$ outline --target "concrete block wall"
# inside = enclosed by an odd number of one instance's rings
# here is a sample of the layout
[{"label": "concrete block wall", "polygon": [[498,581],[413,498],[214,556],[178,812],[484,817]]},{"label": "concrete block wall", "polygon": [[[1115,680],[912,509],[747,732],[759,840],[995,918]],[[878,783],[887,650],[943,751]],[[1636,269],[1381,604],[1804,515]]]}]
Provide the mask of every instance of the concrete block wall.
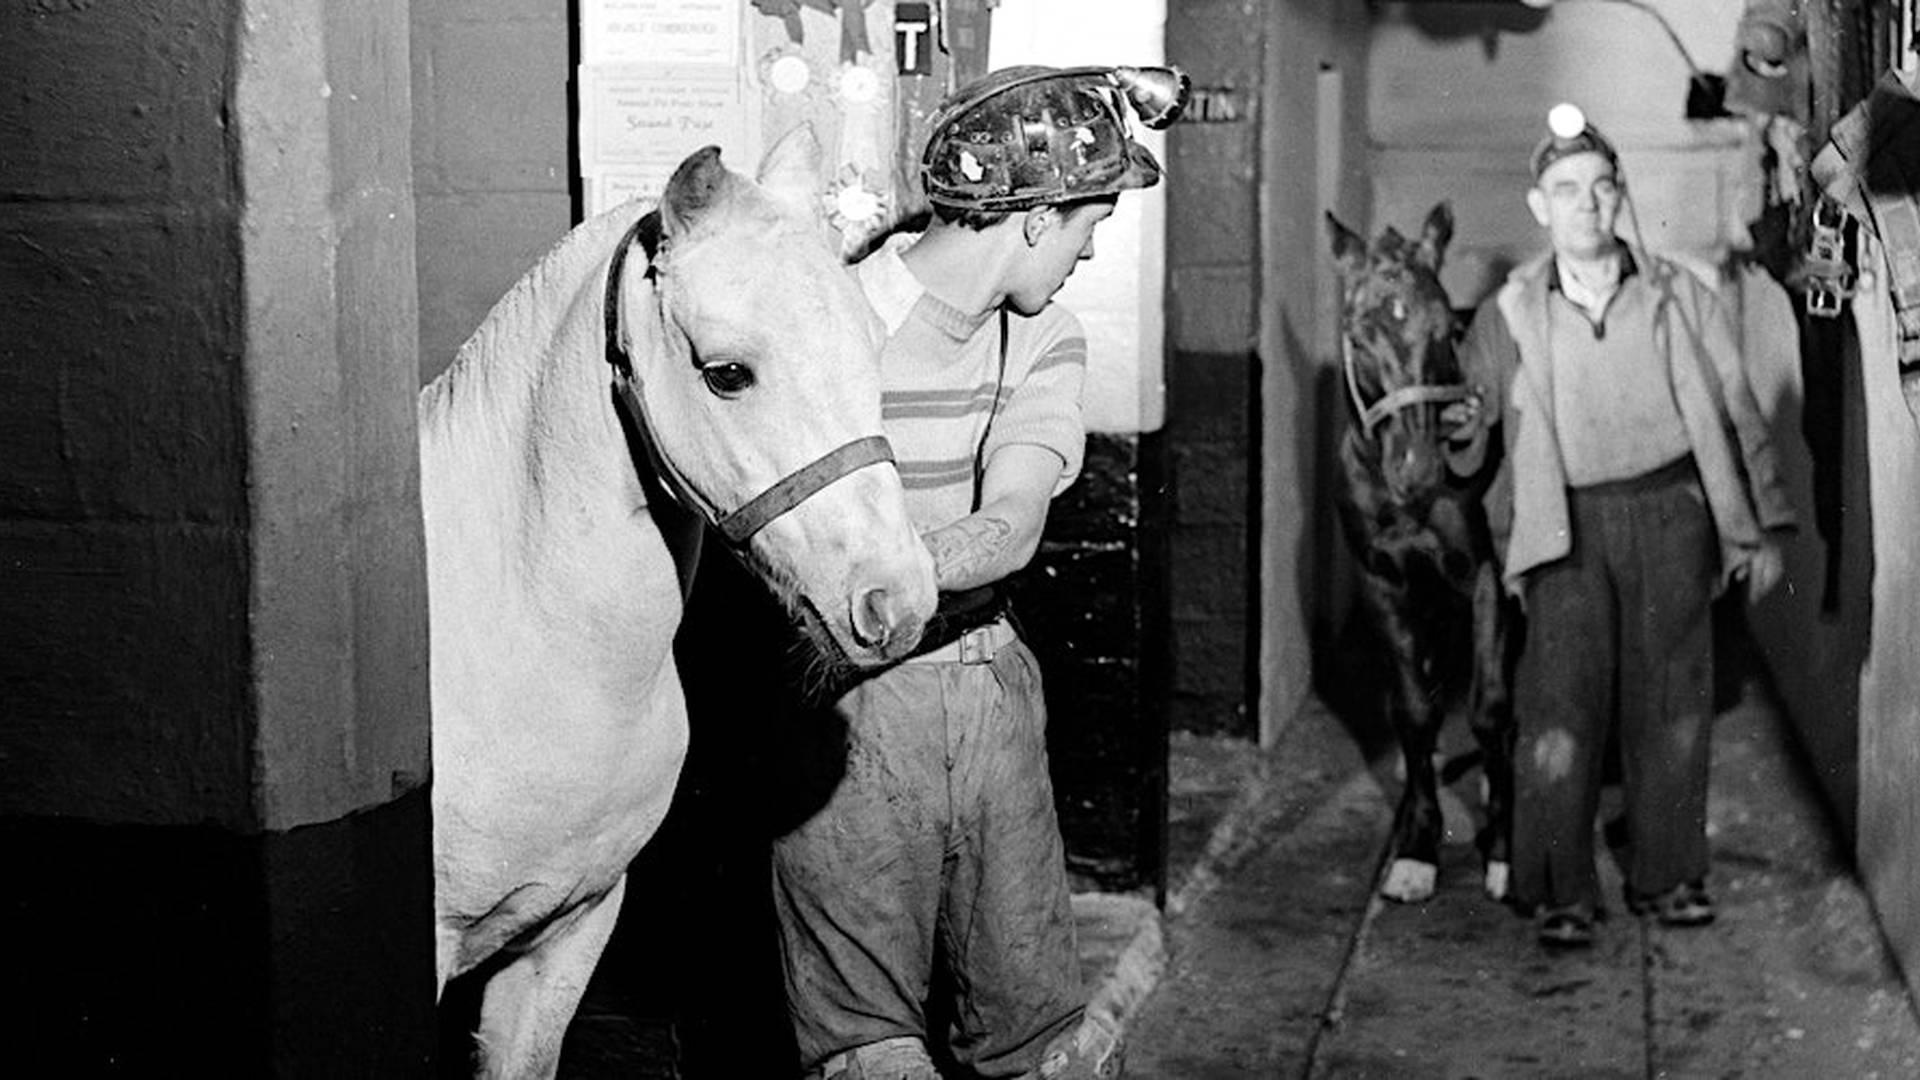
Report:
[{"label": "concrete block wall", "polygon": [[390,1],[136,0],[124,4],[36,3],[0,8],[0,272],[10,314],[0,325],[0,591],[10,606],[0,637],[0,836],[18,873],[8,903],[22,934],[0,983],[13,1007],[7,1063],[22,1075],[420,1075],[428,1064],[433,998],[425,609],[412,396],[416,378],[404,8]]},{"label": "concrete block wall", "polygon": [[526,5],[503,0],[415,0],[411,4],[411,70],[420,321],[420,379],[423,384],[438,375],[497,300],[572,226],[577,210],[573,177],[570,90],[573,67],[569,5]]},{"label": "concrete block wall", "polygon": [[1332,0],[1178,0],[1169,7],[1168,56],[1191,72],[1197,87],[1224,100],[1231,122],[1178,124],[1170,134],[1168,446],[1173,659],[1172,726],[1184,731],[1229,733],[1269,743],[1312,691],[1312,625],[1335,566],[1324,528],[1331,424],[1323,403],[1334,301],[1321,214],[1331,208],[1351,217],[1369,202],[1363,102],[1368,11]]},{"label": "concrete block wall", "polygon": [[1078,888],[1117,891],[1164,889],[1169,649],[1163,441],[1158,435],[1092,434],[1080,479],[1053,503],[1039,553],[1032,564],[1010,581],[1017,619],[1042,668],[1048,705],[1048,745],[1055,795],[1070,870]]},{"label": "concrete block wall", "polygon": [[1167,33],[1167,58],[1187,70],[1200,89],[1241,103],[1240,119],[1231,122],[1178,124],[1169,132],[1167,254],[1169,281],[1166,444],[1170,509],[1167,544],[1170,558],[1172,679],[1169,724],[1177,730],[1255,736],[1255,674],[1251,659],[1257,625],[1252,484],[1257,473],[1259,356],[1255,346],[1260,285],[1258,115],[1265,5],[1234,0],[1171,0]]}]

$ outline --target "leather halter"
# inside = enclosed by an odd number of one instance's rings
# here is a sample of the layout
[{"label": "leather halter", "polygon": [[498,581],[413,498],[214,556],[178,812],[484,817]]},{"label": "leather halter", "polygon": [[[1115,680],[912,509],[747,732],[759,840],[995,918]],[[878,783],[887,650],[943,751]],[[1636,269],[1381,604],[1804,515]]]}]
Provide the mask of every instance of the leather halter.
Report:
[{"label": "leather halter", "polygon": [[627,408],[653,469],[671,488],[675,498],[694,509],[735,548],[741,548],[768,523],[790,511],[829,484],[867,465],[895,461],[891,445],[884,436],[874,435],[855,439],[793,472],[734,510],[724,512],[701,495],[677,470],[658,448],[639,383],[640,379],[620,338],[619,294],[627,253],[638,238],[652,257],[661,241],[658,210],[646,213],[631,226],[616,247],[607,275],[604,303],[606,357],[614,372],[614,388]]},{"label": "leather halter", "polygon": [[1372,438],[1376,427],[1391,415],[1413,406],[1431,403],[1449,403],[1466,399],[1471,396],[1470,388],[1461,384],[1440,386],[1423,384],[1402,387],[1387,393],[1369,405],[1364,402],[1359,389],[1351,337],[1342,332],[1342,366],[1350,398],[1367,437]]}]

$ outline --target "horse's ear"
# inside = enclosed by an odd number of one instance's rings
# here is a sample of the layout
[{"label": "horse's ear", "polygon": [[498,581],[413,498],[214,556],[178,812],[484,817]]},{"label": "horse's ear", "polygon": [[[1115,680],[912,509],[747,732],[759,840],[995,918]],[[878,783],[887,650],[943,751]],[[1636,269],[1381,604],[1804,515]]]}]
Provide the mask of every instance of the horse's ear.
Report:
[{"label": "horse's ear", "polygon": [[688,235],[712,209],[728,200],[736,177],[721,163],[721,150],[716,146],[706,146],[684,160],[670,178],[660,203],[663,232],[669,238]]},{"label": "horse's ear", "polygon": [[1331,249],[1340,272],[1344,276],[1356,275],[1364,269],[1367,262],[1367,250],[1365,242],[1361,237],[1343,224],[1332,212],[1328,211],[1324,214],[1331,234]]},{"label": "horse's ear", "polygon": [[801,123],[784,134],[764,155],[756,179],[769,195],[791,210],[811,218],[821,218],[819,198],[821,161],[825,155],[812,123]]},{"label": "horse's ear", "polygon": [[1417,255],[1433,272],[1438,273],[1441,268],[1446,248],[1452,237],[1454,229],[1454,221],[1449,201],[1442,201],[1434,206],[1425,220]]}]

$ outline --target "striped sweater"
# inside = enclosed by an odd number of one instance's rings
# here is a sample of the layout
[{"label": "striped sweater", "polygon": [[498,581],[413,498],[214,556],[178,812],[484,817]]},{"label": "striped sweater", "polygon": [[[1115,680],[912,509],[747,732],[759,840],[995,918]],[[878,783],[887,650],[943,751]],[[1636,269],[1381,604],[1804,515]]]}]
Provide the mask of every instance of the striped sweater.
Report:
[{"label": "striped sweater", "polygon": [[1000,322],[997,310],[978,315],[962,312],[927,293],[899,256],[913,237],[897,237],[862,261],[856,271],[868,299],[889,333],[882,355],[883,426],[896,454],[912,522],[922,532],[948,525],[972,511],[975,454],[986,431],[985,459],[1006,445],[1031,444],[1055,451],[1062,463],[1055,495],[1076,479],[1083,461],[1085,433],[1080,401],[1087,355],[1086,336],[1077,318],[1056,303],[1032,317],[1008,311],[1008,345],[1004,380],[999,377]]}]

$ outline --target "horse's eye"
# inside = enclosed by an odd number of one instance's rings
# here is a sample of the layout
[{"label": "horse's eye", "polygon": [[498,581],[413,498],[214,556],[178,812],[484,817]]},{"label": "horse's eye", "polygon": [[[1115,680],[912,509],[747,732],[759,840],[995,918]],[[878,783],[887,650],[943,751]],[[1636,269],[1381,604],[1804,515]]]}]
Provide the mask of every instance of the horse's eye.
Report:
[{"label": "horse's eye", "polygon": [[751,368],[740,362],[723,362],[703,366],[700,370],[700,376],[710,391],[720,397],[729,398],[737,396],[753,386],[755,382],[755,376]]}]

